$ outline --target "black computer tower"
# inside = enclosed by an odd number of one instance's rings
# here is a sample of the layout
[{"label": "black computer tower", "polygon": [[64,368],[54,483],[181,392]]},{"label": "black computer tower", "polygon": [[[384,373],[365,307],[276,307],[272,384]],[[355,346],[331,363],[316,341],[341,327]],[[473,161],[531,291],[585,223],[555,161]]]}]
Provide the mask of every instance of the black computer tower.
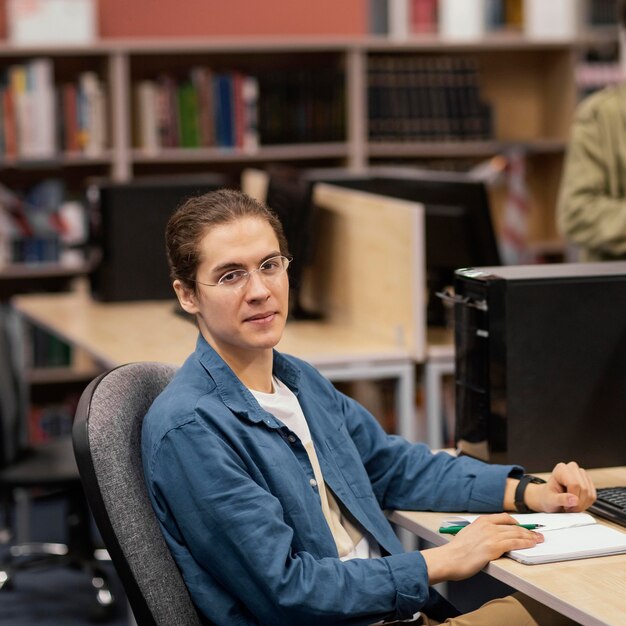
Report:
[{"label": "black computer tower", "polygon": [[529,472],[549,470],[559,461],[577,460],[584,468],[626,464],[626,262],[495,267],[457,270],[455,277],[456,441],[461,451],[492,462],[523,464]]},{"label": "black computer tower", "polygon": [[92,294],[99,300],[109,301],[155,300],[175,298],[169,274],[165,248],[165,230],[168,219],[179,204],[188,198],[218,189],[226,184],[226,179],[220,173],[140,178],[126,183],[99,181],[90,186],[88,192],[90,203],[92,246],[100,253],[100,259],[90,276]]}]

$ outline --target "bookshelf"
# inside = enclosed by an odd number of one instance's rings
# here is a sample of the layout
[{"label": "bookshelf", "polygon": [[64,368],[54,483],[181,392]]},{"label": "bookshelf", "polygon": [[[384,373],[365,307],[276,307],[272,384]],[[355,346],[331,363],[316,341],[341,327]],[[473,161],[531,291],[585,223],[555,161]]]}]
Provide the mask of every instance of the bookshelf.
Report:
[{"label": "bookshelf", "polygon": [[[57,133],[57,148],[43,159],[0,152],[0,182],[13,189],[25,187],[45,176],[61,177],[76,194],[83,192],[85,181],[92,177],[109,177],[121,183],[144,175],[219,171],[231,174],[236,182],[244,168],[278,161],[300,167],[344,166],[357,170],[376,164],[425,164],[437,167],[463,167],[480,162],[520,145],[526,152],[530,208],[529,241],[538,252],[559,255],[560,245],[555,226],[554,209],[571,119],[579,94],[575,68],[590,47],[616,44],[616,29],[603,25],[566,40],[529,39],[519,32],[494,32],[472,41],[447,40],[431,32],[403,38],[357,36],[353,37],[317,37],[149,38],[101,40],[89,46],[21,47],[0,44],[0,74],[14,64],[25,64],[34,59],[46,59],[52,66],[55,86],[79,82],[80,73],[87,71],[99,79],[106,104],[106,136],[98,151],[70,150]],[[249,148],[206,145],[186,148],[175,146],[146,150],[138,140],[139,123],[135,101],[136,86],[142,81],[155,81],[164,72],[181,81],[197,66],[210,68],[213,72],[240,72],[257,76],[266,71],[280,84],[280,78],[303,68],[314,74],[333,73],[342,94],[340,127],[333,137],[267,142],[262,135],[258,147]],[[372,62],[382,57],[397,59],[473,59],[477,68],[476,78],[481,97],[491,105],[493,116],[493,136],[478,140],[371,141],[369,136],[368,75]],[[98,370],[99,364],[75,365],[70,367],[33,370],[29,375],[36,402],[45,403],[56,380],[66,388],[80,386]],[[34,278],[41,268],[1,268],[0,273],[11,290],[24,278],[23,272]],[[500,228],[506,191],[501,187],[494,190],[495,225]],[[303,111],[308,100],[326,93],[321,86],[304,98]],[[51,286],[51,277],[44,277],[40,290]],[[262,90],[257,105],[265,104]]]},{"label": "bookshelf", "polygon": [[[446,40],[431,32],[400,40],[384,37],[217,38],[211,39],[145,39],[100,41],[86,49],[79,46],[18,48],[0,44],[0,72],[12,65],[44,57],[52,62],[55,86],[78,80],[81,72],[89,71],[100,79],[106,106],[106,138],[97,153],[70,151],[61,142],[54,154],[44,160],[2,155],[0,181],[15,187],[50,172],[65,179],[78,190],[90,176],[108,176],[119,182],[138,176],[182,172],[220,171],[232,174],[235,181],[244,167],[272,162],[290,163],[296,166],[346,166],[357,170],[372,164],[426,164],[480,162],[515,146],[522,146],[527,154],[531,210],[530,237],[531,243],[551,245],[558,239],[552,217],[561,164],[568,138],[571,118],[578,96],[574,69],[583,51],[591,45],[616,40],[615,30],[603,27],[568,40],[532,40],[520,33],[494,32],[474,41]],[[333,121],[323,121],[319,142],[311,129],[281,139],[280,131],[267,142],[261,129],[258,147],[208,145],[159,147],[148,150],[138,142],[139,121],[135,101],[137,84],[167,74],[176,80],[186,80],[193,67],[205,67],[216,73],[237,72],[258,77],[261,89],[256,105],[258,115],[296,90],[297,73],[319,81],[312,90],[302,92],[290,111],[281,110],[279,118],[310,115],[315,103],[328,96],[329,84],[335,92],[331,105],[335,110]],[[454,61],[470,58],[476,67],[477,85],[481,98],[491,106],[493,133],[484,139],[399,141],[371,141],[368,128],[368,71],[379,58],[429,60],[443,57]],[[502,193],[494,193],[496,213],[502,202]],[[334,77],[325,89],[321,78]],[[281,79],[290,87],[280,92]]]}]

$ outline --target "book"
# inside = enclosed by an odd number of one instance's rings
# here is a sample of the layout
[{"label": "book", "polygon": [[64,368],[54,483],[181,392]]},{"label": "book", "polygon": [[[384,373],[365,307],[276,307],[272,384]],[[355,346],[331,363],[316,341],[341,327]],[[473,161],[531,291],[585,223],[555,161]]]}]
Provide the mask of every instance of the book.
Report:
[{"label": "book", "polygon": [[395,39],[406,39],[409,34],[410,19],[409,12],[409,0],[388,0],[388,37]]},{"label": "book", "polygon": [[157,76],[157,111],[159,135],[159,144],[164,148],[175,148],[180,146],[180,135],[178,105],[178,100],[176,96],[177,86],[177,82],[174,76],[168,73],[162,73]]},{"label": "book", "polygon": [[479,39],[483,37],[485,33],[486,23],[486,11],[485,0],[440,0],[439,5],[439,33],[443,38],[458,39]]},{"label": "book", "polygon": [[505,0],[504,11],[505,27],[512,31],[521,30],[523,23],[523,0]]},{"label": "book", "polygon": [[233,73],[224,73],[214,75],[214,88],[216,96],[215,123],[215,131],[218,147],[235,147],[236,142],[235,133],[234,106]]},{"label": "book", "polygon": [[179,146],[183,148],[196,148],[200,146],[199,108],[197,91],[191,81],[183,81],[177,86],[178,120],[178,126],[180,130],[179,139]]},{"label": "book", "polygon": [[17,122],[15,110],[15,97],[13,91],[8,87],[4,87],[2,91],[2,112],[3,140],[4,156],[13,159],[17,157],[18,153]]},{"label": "book", "polygon": [[548,3],[544,0],[524,0],[523,9],[523,22],[525,35],[530,38],[564,40],[573,39],[578,35],[580,22],[582,17],[579,3],[568,0],[552,0]]},{"label": "book", "polygon": [[412,0],[410,20],[411,24],[411,34],[437,33],[438,28],[438,20],[437,13],[438,5],[437,0]]},{"label": "book", "polygon": [[191,80],[197,92],[198,108],[198,119],[200,138],[200,142],[203,147],[210,147],[215,145],[214,103],[213,84],[213,76],[212,71],[209,67],[201,66],[196,66],[191,68],[190,73]]},{"label": "book", "polygon": [[259,88],[257,79],[253,76],[244,76],[241,87],[241,93],[243,109],[243,122],[242,145],[243,150],[247,152],[253,152],[257,150],[259,146],[258,123],[258,108]]},{"label": "book", "polygon": [[505,16],[505,4],[504,0],[487,0],[485,10],[485,23],[487,32],[499,31],[503,29],[506,23]]},{"label": "book", "polygon": [[23,45],[68,45],[79,44],[90,45],[97,37],[97,4],[95,0],[8,0],[6,5],[8,34],[8,39],[12,44]]},{"label": "book", "polygon": [[93,157],[101,156],[104,152],[107,132],[106,125],[106,98],[101,81],[96,73],[92,71],[83,71],[78,78],[78,100],[79,144],[83,152],[87,155]]},{"label": "book", "polygon": [[63,126],[63,146],[66,151],[76,153],[81,151],[79,132],[78,105],[78,89],[76,83],[64,83],[61,87],[61,97],[63,116],[62,114]]},{"label": "book", "polygon": [[137,120],[136,129],[137,130],[136,143],[146,154],[155,155],[159,152],[161,147],[160,142],[161,138],[159,132],[158,107],[158,86],[155,80],[140,80],[135,86],[136,120]]},{"label": "book", "polygon": [[[525,564],[537,564],[612,555],[626,553],[626,532],[600,523],[589,513],[531,513],[529,514],[511,514],[519,524],[538,524],[537,532],[544,534],[545,541],[534,547],[507,552],[506,556]],[[447,518],[441,523],[442,528],[453,525],[466,526],[478,518],[477,514],[467,516],[456,516]]]},{"label": "book", "polygon": [[24,157],[33,158],[52,158],[57,154],[56,135],[56,129],[55,93],[52,61],[48,58],[35,58],[25,65],[28,96],[29,126],[31,127],[30,143],[22,146]]}]

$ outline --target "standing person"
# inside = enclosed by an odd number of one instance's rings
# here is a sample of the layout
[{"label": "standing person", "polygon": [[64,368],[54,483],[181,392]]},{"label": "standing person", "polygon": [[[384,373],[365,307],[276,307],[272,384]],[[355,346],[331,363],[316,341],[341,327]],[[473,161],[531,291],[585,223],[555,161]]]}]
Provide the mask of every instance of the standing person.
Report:
[{"label": "standing person", "polygon": [[199,333],[196,349],[148,412],[143,425],[142,454],[148,490],[166,540],[199,612],[214,624],[364,624],[415,617],[416,623],[435,624],[452,617],[450,624],[560,624],[569,622],[551,611],[549,621],[537,617],[545,608],[523,597],[493,601],[459,621],[458,612],[429,586],[438,582],[467,578],[508,550],[534,546],[543,536],[518,526],[508,514],[485,515],[444,546],[405,553],[382,510],[387,509],[460,510],[491,512],[514,509],[516,499],[536,511],[580,511],[593,501],[596,493],[586,473],[576,463],[558,464],[546,484],[520,483],[521,467],[488,465],[466,457],[457,458],[385,433],[371,413],[338,391],[307,362],[275,351],[285,325],[288,306],[288,252],[280,224],[266,206],[237,191],[220,190],[186,201],[169,220],[166,237],[173,286],[183,309],[196,317]]},{"label": "standing person", "polygon": [[[581,248],[583,259],[593,261],[626,259],[626,83],[608,87],[587,97],[578,107],[574,120],[562,178],[557,211],[558,228],[563,235]],[[620,27],[623,33],[626,26],[626,1],[619,4]]]}]

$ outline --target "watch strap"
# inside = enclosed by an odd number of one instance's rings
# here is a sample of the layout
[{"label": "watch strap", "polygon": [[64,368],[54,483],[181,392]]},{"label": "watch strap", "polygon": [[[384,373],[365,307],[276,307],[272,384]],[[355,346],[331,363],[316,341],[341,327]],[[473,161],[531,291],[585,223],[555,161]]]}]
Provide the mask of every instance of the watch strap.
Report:
[{"label": "watch strap", "polygon": [[529,483],[538,484],[545,483],[546,481],[538,477],[527,474],[524,474],[521,478],[515,490],[514,499],[515,507],[518,513],[528,513],[532,511],[526,504],[524,499],[525,491]]}]

